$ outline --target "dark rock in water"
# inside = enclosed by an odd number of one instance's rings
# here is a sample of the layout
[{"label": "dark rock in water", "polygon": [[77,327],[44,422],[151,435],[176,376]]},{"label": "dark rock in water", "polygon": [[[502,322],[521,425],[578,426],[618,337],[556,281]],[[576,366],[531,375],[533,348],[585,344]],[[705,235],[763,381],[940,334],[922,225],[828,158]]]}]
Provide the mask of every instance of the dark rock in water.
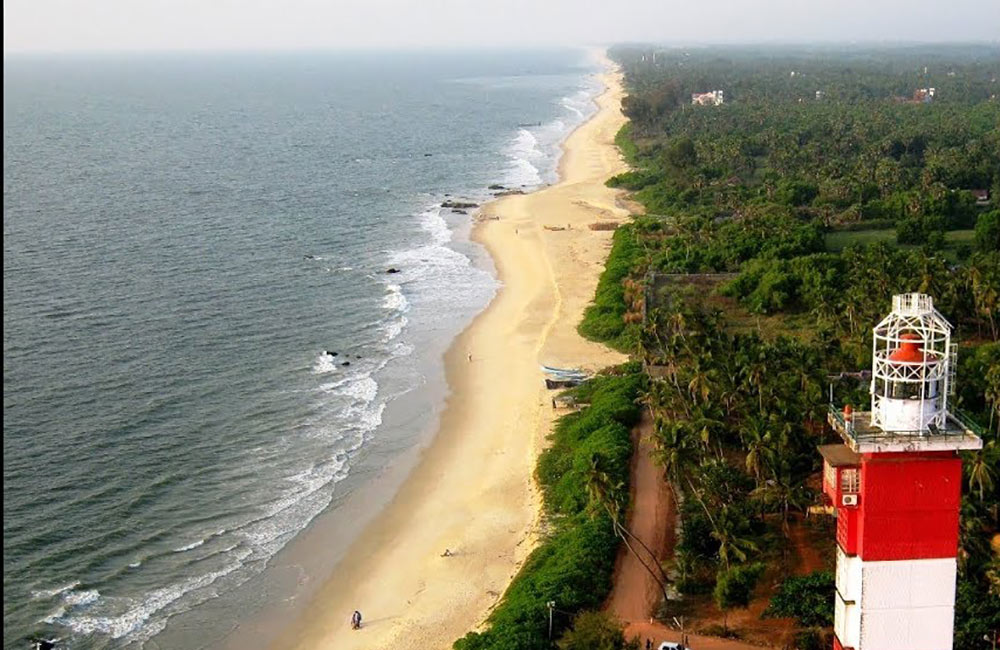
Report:
[{"label": "dark rock in water", "polygon": [[334,351],[323,350],[323,355],[326,356],[334,357],[338,356],[338,352]]},{"label": "dark rock in water", "polygon": [[493,184],[488,186],[489,191],[490,190],[504,190],[507,188],[503,185],[497,184]]},{"label": "dark rock in water", "polygon": [[518,189],[511,189],[497,192],[493,194],[498,197],[502,196],[515,195],[520,195],[525,193],[524,190]]},{"label": "dark rock in water", "polygon": [[314,255],[312,255],[306,254],[308,255],[304,255],[304,259],[311,260],[312,260],[316,259]]},{"label": "dark rock in water", "polygon": [[446,208],[459,209],[463,209],[474,208],[479,207],[477,203],[471,202],[453,201],[449,200],[442,203],[442,207]]},{"label": "dark rock in water", "polygon": [[428,153],[424,153],[425,158],[426,157],[429,157],[433,155],[434,154]]},{"label": "dark rock in water", "polygon": [[390,274],[394,274],[402,272],[398,269],[394,267],[389,267],[391,268],[387,269],[386,273]]},{"label": "dark rock in water", "polygon": [[454,209],[454,207],[451,211],[452,213],[459,214],[467,215],[469,213],[465,210],[461,209]]},{"label": "dark rock in water", "polygon": [[342,366],[349,366],[351,365],[349,361],[345,361],[340,364]]}]

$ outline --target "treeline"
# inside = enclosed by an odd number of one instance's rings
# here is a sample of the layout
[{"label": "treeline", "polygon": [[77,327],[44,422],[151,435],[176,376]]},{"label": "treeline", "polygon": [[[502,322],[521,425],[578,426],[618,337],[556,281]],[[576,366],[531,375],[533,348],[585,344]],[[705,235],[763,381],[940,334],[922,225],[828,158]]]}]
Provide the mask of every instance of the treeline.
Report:
[{"label": "treeline", "polygon": [[[824,421],[830,375],[870,368],[870,327],[886,313],[893,293],[927,292],[956,327],[961,346],[958,405],[984,426],[985,450],[966,455],[955,647],[988,648],[982,637],[1000,625],[1000,565],[988,542],[998,531],[1000,447],[1000,212],[1000,105],[995,99],[1000,50],[987,47],[961,51],[947,48],[843,54],[781,51],[764,54],[733,50],[691,51],[620,49],[612,53],[624,66],[630,96],[623,105],[631,120],[618,139],[634,168],[609,183],[632,190],[648,214],[616,233],[609,266],[580,332],[636,353],[655,376],[644,397],[654,416],[660,461],[681,499],[682,531],[675,558],[677,585],[685,593],[711,593],[721,610],[745,604],[764,566],[773,571],[784,563],[775,553],[792,517],[817,501],[808,481],[820,468],[815,447],[828,439]],[[796,616],[804,629],[798,647],[824,643],[832,616],[830,574],[788,581],[772,601],[771,614]],[[866,383],[849,377],[833,382],[839,400],[866,404]],[[723,106],[690,106],[690,93],[722,88],[727,96]],[[831,230],[851,228],[856,243],[838,251],[827,245]],[[925,85],[937,87],[933,103],[919,105],[898,100]],[[867,243],[866,229],[896,229],[895,242]],[[709,282],[686,280],[684,274],[728,273]],[[958,247],[945,231],[969,232]],[[755,313],[766,319],[767,328],[747,326]],[[987,206],[971,190],[991,191]]]}]

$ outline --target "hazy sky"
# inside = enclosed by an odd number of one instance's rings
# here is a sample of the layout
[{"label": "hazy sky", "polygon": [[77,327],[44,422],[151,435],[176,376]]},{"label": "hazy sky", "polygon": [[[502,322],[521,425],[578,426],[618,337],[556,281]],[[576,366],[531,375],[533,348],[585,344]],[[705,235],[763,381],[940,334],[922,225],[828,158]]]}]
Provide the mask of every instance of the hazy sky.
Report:
[{"label": "hazy sky", "polygon": [[654,41],[687,44],[703,42],[917,41],[1000,40],[1000,0],[327,0],[4,0],[4,51],[179,49],[276,49],[404,46],[455,46],[525,44],[591,44],[626,41]]}]

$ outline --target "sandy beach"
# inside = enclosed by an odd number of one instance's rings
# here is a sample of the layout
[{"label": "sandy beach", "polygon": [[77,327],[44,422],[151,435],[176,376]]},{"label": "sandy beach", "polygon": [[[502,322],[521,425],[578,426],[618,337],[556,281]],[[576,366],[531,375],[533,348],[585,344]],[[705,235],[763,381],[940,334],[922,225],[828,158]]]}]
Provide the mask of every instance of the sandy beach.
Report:
[{"label": "sandy beach", "polygon": [[[484,206],[472,236],[488,248],[503,286],[487,309],[458,337],[444,358],[450,392],[438,432],[393,501],[361,533],[327,581],[281,639],[279,648],[449,648],[454,640],[482,623],[536,543],[541,505],[532,474],[538,453],[545,443],[554,415],[538,364],[596,369],[624,360],[620,354],[581,338],[575,329],[590,301],[610,246],[611,231],[592,231],[587,226],[597,221],[621,221],[629,217],[618,192],[605,187],[604,180],[626,168],[612,140],[625,120],[620,111],[622,79],[603,54],[605,91],[597,98],[598,112],[566,139],[558,183],[531,194],[507,196]],[[348,618],[356,608],[365,615],[361,631],[351,631]]]}]

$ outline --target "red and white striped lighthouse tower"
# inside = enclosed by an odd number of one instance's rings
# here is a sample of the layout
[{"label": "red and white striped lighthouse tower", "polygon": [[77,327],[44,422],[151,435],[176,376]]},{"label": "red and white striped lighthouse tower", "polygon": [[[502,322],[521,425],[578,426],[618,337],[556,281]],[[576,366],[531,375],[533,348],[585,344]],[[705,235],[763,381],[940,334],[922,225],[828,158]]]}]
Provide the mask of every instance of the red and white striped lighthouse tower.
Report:
[{"label": "red and white striped lighthouse tower", "polygon": [[824,460],[823,490],[837,508],[837,554],[834,649],[862,650],[952,650],[958,532],[962,471],[958,450],[979,449],[983,445],[972,422],[947,409],[954,382],[955,354],[949,322],[934,308],[931,296],[914,293],[893,296],[893,311],[874,328],[871,410],[863,413],[831,406],[828,420],[844,442],[819,448]]}]

